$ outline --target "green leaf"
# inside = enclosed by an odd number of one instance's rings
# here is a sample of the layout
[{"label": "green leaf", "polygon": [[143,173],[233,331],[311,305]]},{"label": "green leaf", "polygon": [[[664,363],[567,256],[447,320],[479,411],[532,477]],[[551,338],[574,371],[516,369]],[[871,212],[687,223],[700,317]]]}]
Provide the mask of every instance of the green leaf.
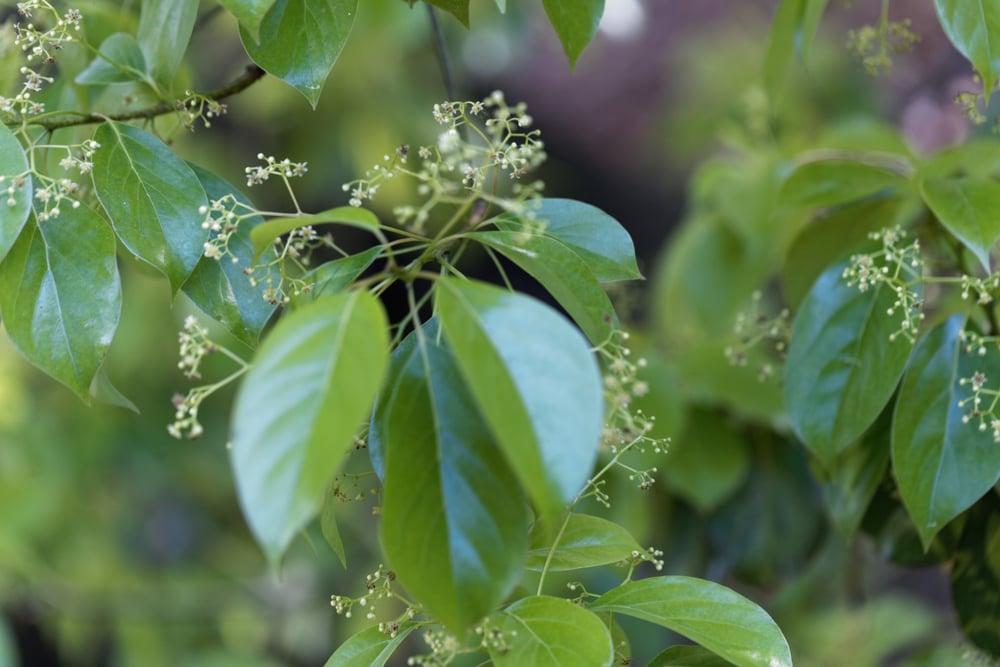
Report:
[{"label": "green leaf", "polygon": [[136,414],[140,413],[139,409],[130,399],[120,392],[107,375],[106,367],[101,365],[91,384],[89,391],[90,396],[99,403],[121,408],[128,410]]},{"label": "green leaf", "polygon": [[892,464],[900,494],[926,549],[933,538],[942,527],[970,506],[1000,480],[1000,447],[994,442],[988,423],[985,431],[979,430],[979,420],[974,417],[969,424],[963,423],[963,416],[972,411],[971,402],[963,408],[957,404],[971,395],[971,387],[959,383],[977,372],[983,372],[992,385],[1000,379],[1000,364],[994,355],[979,356],[974,349],[967,353],[959,336],[965,321],[957,316],[936,327],[922,339],[915,350],[902,384],[893,421],[892,442]]},{"label": "green leaf", "polygon": [[381,228],[378,218],[370,210],[348,206],[330,209],[320,213],[273,219],[256,226],[251,233],[251,239],[257,256],[273,245],[276,239],[296,229],[307,226],[329,223],[342,224],[362,229],[371,232],[376,232]]},{"label": "green leaf", "polygon": [[199,0],[143,0],[137,36],[137,40],[143,54],[148,73],[160,84],[168,87],[182,62],[196,22]]},{"label": "green leaf", "polygon": [[799,165],[786,179],[779,194],[779,201],[786,205],[805,208],[825,207],[854,201],[877,193],[883,190],[904,187],[909,182],[896,171],[887,167],[854,160],[818,160]]},{"label": "green leaf", "polygon": [[262,69],[290,84],[306,97],[313,108],[317,106],[325,80],[347,41],[357,13],[358,0],[277,0],[268,12],[260,25],[258,41],[245,29],[241,29],[241,39],[248,54]]},{"label": "green leaf", "polygon": [[765,88],[772,101],[779,97],[790,65],[796,52],[803,60],[808,56],[810,49],[828,0],[780,0],[769,34],[763,70]]},{"label": "green leaf", "polygon": [[891,422],[891,412],[888,408],[862,438],[837,457],[831,468],[829,478],[822,483],[824,500],[833,525],[840,535],[846,539],[851,538],[857,530],[868,507],[885,475],[889,464]]},{"label": "green leaf", "polygon": [[145,80],[146,75],[146,62],[142,51],[132,35],[125,33],[114,33],[102,42],[99,53],[75,79],[75,83],[83,85],[103,85]]},{"label": "green leaf", "polygon": [[343,567],[347,567],[346,553],[336,519],[336,508],[339,502],[336,494],[337,480],[335,477],[328,483],[320,515],[320,526],[321,532],[326,542],[337,556]]},{"label": "green leaf", "polygon": [[584,608],[565,599],[546,596],[532,596],[521,599],[491,619],[489,627],[499,629],[504,635],[508,650],[501,650],[489,645],[490,656],[497,667],[611,667],[614,656],[611,636],[608,629],[598,616]]},{"label": "green leaf", "polygon": [[659,654],[649,663],[648,667],[730,667],[732,663],[699,646],[685,645],[676,645],[668,648]]},{"label": "green leaf", "polygon": [[[551,198],[542,200],[536,212],[537,219],[546,222],[544,234],[558,240],[584,259],[595,277],[603,283],[643,278],[636,264],[634,244],[628,232],[613,218],[594,206],[573,200]],[[497,221],[498,228],[508,231],[520,229],[520,224],[502,216]]]},{"label": "green leaf", "polygon": [[[29,174],[29,164],[22,148],[14,134],[4,125],[0,124],[0,175],[3,179],[0,183],[0,261],[5,257],[18,238],[31,212],[33,184]],[[11,198],[15,204],[10,205]]]},{"label": "green leaf", "polygon": [[363,252],[327,262],[306,273],[303,277],[304,281],[312,285],[311,290],[300,296],[298,302],[314,300],[322,296],[334,294],[345,289],[351,284],[375,261],[382,251],[379,245]]},{"label": "green leaf", "polygon": [[499,605],[519,581],[528,545],[529,511],[527,502],[518,492],[516,480],[476,406],[450,351],[434,340],[438,337],[435,321],[410,335],[394,353],[386,388],[374,412],[369,437],[384,460],[385,472],[382,509],[381,540],[386,558],[402,584],[430,614],[458,635]]},{"label": "green leaf", "polygon": [[717,413],[696,409],[689,414],[686,427],[682,435],[669,445],[668,453],[662,460],[662,478],[665,486],[704,513],[710,512],[734,493],[746,477],[750,463],[746,443],[742,434]]},{"label": "green leaf", "polygon": [[506,11],[506,0],[495,0],[497,6],[501,13],[505,13]]},{"label": "green leaf", "polygon": [[236,18],[242,27],[244,27],[250,36],[255,42],[259,42],[259,32],[261,24],[270,9],[274,4],[276,0],[219,0],[220,4]]},{"label": "green leaf", "polygon": [[577,323],[594,345],[599,345],[608,340],[619,323],[610,300],[584,260],[561,242],[548,236],[534,236],[527,239],[519,239],[519,232],[509,231],[471,233],[469,237],[501,253],[541,283],[566,310]]},{"label": "green leaf", "polygon": [[426,0],[429,4],[437,7],[455,16],[467,29],[470,25],[469,11],[470,7],[470,0]]},{"label": "green leaf", "polygon": [[601,435],[604,410],[600,372],[586,341],[564,317],[537,300],[482,283],[445,278],[436,283],[436,306],[443,330],[473,396],[517,476],[544,515],[557,515],[580,491],[592,471]]},{"label": "green leaf", "polygon": [[[263,221],[258,215],[241,221],[237,231],[229,238],[228,249],[232,255],[218,260],[203,256],[183,286],[183,291],[200,309],[220,323],[235,336],[252,347],[256,345],[260,333],[277,308],[264,299],[266,278],[257,272],[258,285],[254,286],[243,270],[255,264],[254,252],[250,239],[251,230]],[[249,206],[251,202],[237,188],[212,173],[193,164],[188,163],[204,188],[209,200],[217,200],[230,195],[240,202]],[[275,257],[274,249],[267,249],[263,264]],[[272,269],[271,274],[277,279],[277,269]]]},{"label": "green leaf", "polygon": [[605,0],[542,0],[545,11],[558,36],[571,65],[575,65],[580,55],[595,36],[605,7]]},{"label": "green leaf", "polygon": [[556,572],[583,569],[616,563],[629,559],[635,551],[644,551],[628,531],[618,524],[599,517],[572,512],[567,518],[565,528],[561,530],[557,548],[548,559],[554,534],[550,527],[543,527],[541,522],[536,523],[531,535],[531,549],[528,554],[527,568],[534,571],[543,571],[548,560],[548,571]]},{"label": "green leaf", "polygon": [[591,605],[592,610],[620,613],[661,625],[696,642],[739,667],[791,667],[792,661],[788,644],[777,625],[764,610],[746,598],[725,587],[710,581],[678,576],[666,576],[628,582],[604,594]]},{"label": "green leaf", "polygon": [[826,467],[873,423],[893,395],[914,344],[901,334],[890,340],[899,327],[898,317],[887,316],[885,312],[893,306],[895,295],[888,286],[880,284],[863,292],[843,279],[844,263],[838,263],[822,274],[803,303],[794,321],[786,366],[785,400],[790,421],[797,435]]},{"label": "green leaf", "polygon": [[921,182],[921,193],[928,206],[948,231],[972,251],[981,262],[986,271],[990,272],[990,251],[1000,236],[1000,182],[990,178],[980,178],[964,176],[949,178],[926,179]]},{"label": "green leaf", "polygon": [[951,572],[951,585],[952,597],[962,629],[971,642],[993,656],[1000,655],[1000,502],[991,496],[987,501],[970,512],[969,523],[964,532]]},{"label": "green leaf", "polygon": [[193,170],[156,137],[138,128],[108,121],[98,129],[94,139],[101,145],[94,157],[93,179],[97,196],[113,225],[118,236],[131,252],[167,276],[174,292],[180,289],[202,257],[208,233],[201,225],[203,217],[198,210],[208,203],[204,188]]},{"label": "green leaf", "polygon": [[115,256],[116,246],[113,233],[105,221],[86,207],[73,208],[66,206],[59,216],[40,224],[32,220],[25,228],[0,268],[0,310],[8,336],[19,351],[28,361],[71,389],[84,401],[89,403],[91,385],[103,364],[119,321],[122,299],[121,285]]},{"label": "green leaf", "polygon": [[314,517],[327,484],[350,447],[380,385],[388,355],[387,326],[384,312],[377,300],[366,292],[350,292],[320,299],[283,317],[260,347],[238,393],[233,415],[231,455],[240,501],[251,528],[270,560],[276,563],[296,533]]},{"label": "green leaf", "polygon": [[993,0],[935,0],[935,5],[941,25],[952,43],[975,67],[983,84],[983,88],[987,103],[1000,75],[1000,6]]},{"label": "green leaf", "polygon": [[338,647],[323,667],[383,667],[409,635],[418,626],[410,624],[401,626],[393,638],[381,631],[377,625],[355,634]]}]

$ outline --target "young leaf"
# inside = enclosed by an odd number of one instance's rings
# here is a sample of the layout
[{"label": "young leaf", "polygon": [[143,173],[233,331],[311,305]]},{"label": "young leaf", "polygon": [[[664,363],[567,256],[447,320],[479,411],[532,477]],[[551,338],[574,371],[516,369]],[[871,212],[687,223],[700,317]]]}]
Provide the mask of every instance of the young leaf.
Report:
[{"label": "young leaf", "polygon": [[870,429],[854,444],[838,456],[831,468],[829,478],[822,483],[824,500],[833,525],[843,538],[850,539],[856,531],[888,468],[890,451],[891,408],[887,408]]},{"label": "young leaf", "polygon": [[146,76],[146,63],[143,53],[134,37],[127,33],[114,33],[105,39],[99,49],[99,53],[75,79],[76,83],[82,85],[103,85],[138,81],[142,81]]},{"label": "young leaf", "polygon": [[390,566],[413,597],[437,619],[458,635],[501,603],[519,580],[528,544],[529,511],[527,501],[520,496],[516,480],[476,406],[450,351],[437,341],[437,325],[433,321],[408,337],[394,353],[388,383],[373,415],[369,438],[385,460],[385,474],[382,509],[381,542]]},{"label": "young leaf", "polygon": [[113,225],[118,236],[131,252],[166,275],[175,293],[180,288],[201,259],[208,233],[201,225],[203,217],[198,210],[208,204],[205,191],[196,175],[189,166],[153,135],[134,127],[109,121],[98,129],[94,139],[101,145],[94,157],[93,177],[96,194]]},{"label": "young leaf", "polygon": [[1000,655],[1000,504],[995,497],[990,497],[971,511],[968,524],[964,531],[951,573],[951,585],[952,597],[962,629],[971,642],[993,656]]},{"label": "young leaf", "polygon": [[137,36],[138,43],[143,53],[147,71],[155,81],[164,86],[169,86],[182,61],[192,34],[198,10],[198,0],[143,0]]},{"label": "young leaf", "polygon": [[302,279],[313,286],[310,291],[300,296],[297,303],[314,300],[322,296],[334,294],[345,289],[359,277],[375,260],[381,254],[382,250],[378,245],[363,252],[327,262],[311,270]]},{"label": "young leaf", "polygon": [[763,69],[765,88],[772,101],[778,98],[787,75],[788,69],[796,52],[802,60],[808,56],[812,42],[828,0],[780,0],[770,30]]},{"label": "young leaf", "polygon": [[0,124],[0,192],[0,261],[5,257],[20,235],[31,212],[33,181],[28,173],[29,165],[19,141],[5,125]]},{"label": "young leaf", "polygon": [[898,319],[885,314],[893,305],[896,295],[882,283],[864,291],[849,285],[842,275],[846,265],[839,263],[829,268],[816,282],[795,318],[787,357],[785,395],[789,418],[797,435],[826,467],[873,423],[893,395],[914,344],[902,334],[890,339],[899,327]]},{"label": "young leaf", "polygon": [[934,0],[940,22],[951,43],[975,66],[983,85],[983,90],[987,103],[1000,74],[1000,6],[993,0]]},{"label": "young leaf", "polygon": [[251,238],[256,255],[258,256],[273,245],[274,241],[281,236],[301,227],[328,223],[343,224],[374,233],[380,229],[379,219],[370,210],[349,206],[344,206],[328,210],[320,213],[273,219],[256,226],[251,233]]},{"label": "young leaf", "polygon": [[592,603],[591,610],[620,613],[661,625],[696,642],[739,667],[791,667],[792,661],[788,644],[777,625],[763,609],[739,594],[714,582],[681,576],[665,576],[629,582],[609,591]]},{"label": "young leaf", "polygon": [[501,253],[539,281],[569,313],[594,345],[599,345],[609,339],[618,321],[610,300],[583,259],[559,241],[547,236],[534,236],[526,240],[519,239],[518,232],[508,231],[472,233],[469,237]]},{"label": "young leaf", "polygon": [[241,38],[248,55],[264,70],[290,84],[306,97],[314,109],[318,104],[324,82],[347,41],[357,13],[358,0],[277,0],[260,23],[259,40],[245,29],[241,29]]},{"label": "young leaf", "polygon": [[575,66],[580,55],[595,36],[602,16],[604,12],[605,0],[542,0],[545,11],[558,36],[571,65]]},{"label": "young leaf", "polygon": [[522,599],[490,619],[490,627],[500,630],[506,639],[506,650],[499,650],[492,645],[487,647],[496,667],[610,667],[614,657],[612,640],[608,629],[597,615],[568,600],[546,596],[530,596]]},{"label": "young leaf", "polygon": [[[536,214],[538,219],[545,222],[544,234],[558,240],[584,259],[595,277],[603,283],[643,278],[636,264],[634,244],[628,232],[613,218],[601,210],[591,205],[568,199],[548,198],[542,200]],[[498,228],[505,230],[519,230],[520,224],[500,217],[497,221]]]},{"label": "young leaf", "polygon": [[[237,231],[230,237],[228,248],[231,255],[218,260],[203,256],[183,286],[183,291],[200,309],[223,325],[235,336],[252,347],[256,344],[261,331],[277,307],[263,299],[266,278],[257,273],[258,286],[254,286],[244,271],[256,262],[250,238],[251,230],[263,220],[256,216],[241,221]],[[189,163],[205,191],[209,200],[217,200],[231,194],[239,202],[249,205],[249,200],[236,188],[211,172]],[[273,248],[264,252],[262,264],[268,262],[276,255]]]},{"label": "young leaf", "polygon": [[322,535],[343,566],[347,567],[346,553],[336,519],[336,509],[338,502],[335,492],[337,484],[336,477],[328,483],[320,515],[320,527]]},{"label": "young leaf", "polygon": [[296,534],[315,514],[327,484],[350,445],[378,390],[388,355],[387,327],[385,315],[378,301],[366,292],[355,291],[320,299],[285,316],[263,342],[237,396],[233,415],[231,456],[241,505],[253,532],[271,561],[276,562]]},{"label": "young leaf", "polygon": [[921,193],[928,206],[943,225],[976,255],[986,270],[990,271],[990,251],[1000,236],[1000,182],[988,177],[957,176],[959,177],[926,179],[921,184]]},{"label": "young leaf", "polygon": [[536,524],[531,536],[531,549],[528,554],[527,569],[541,571],[548,563],[548,570],[553,572],[583,569],[616,563],[629,559],[635,551],[643,551],[641,547],[627,530],[618,524],[599,517],[583,514],[573,513],[568,516],[565,528],[561,531],[557,549],[549,555],[554,532],[549,529],[542,529],[541,524]]},{"label": "young leaf", "polygon": [[860,199],[887,189],[906,187],[908,181],[897,172],[886,167],[855,160],[818,160],[799,165],[783,183],[778,200],[785,205],[807,208],[827,207]]},{"label": "young leaf", "polygon": [[409,635],[418,626],[411,624],[404,624],[392,637],[380,630],[377,625],[368,628],[354,635],[340,645],[327,661],[323,667],[383,667]]},{"label": "young leaf", "polygon": [[73,208],[66,206],[59,216],[40,224],[32,220],[25,228],[0,268],[0,310],[8,336],[24,357],[33,364],[74,391],[85,402],[90,403],[90,388],[103,363],[118,325],[122,299],[121,287],[115,253],[116,245],[113,233],[104,220],[85,207]]},{"label": "young leaf", "polygon": [[731,667],[731,663],[723,659],[711,652],[699,646],[685,645],[678,645],[667,648],[659,654],[649,663],[648,667]]},{"label": "young leaf", "polygon": [[259,32],[261,24],[270,9],[274,4],[276,0],[219,0],[220,4],[236,18],[242,27],[244,27],[254,42],[259,41]]},{"label": "young leaf", "polygon": [[130,399],[120,392],[110,379],[107,374],[106,366],[102,365],[98,370],[91,384],[89,391],[90,396],[98,403],[126,409],[136,414],[140,413],[139,409]]},{"label": "young leaf", "polygon": [[914,352],[898,396],[892,430],[892,465],[900,494],[926,549],[933,538],[942,527],[970,506],[1000,480],[1000,448],[994,440],[990,429],[980,430],[980,420],[974,417],[969,423],[963,423],[963,416],[974,409],[971,400],[962,408],[958,403],[972,396],[971,386],[960,381],[982,372],[991,384],[1000,379],[1000,365],[994,355],[979,356],[975,350],[967,352],[959,335],[964,324],[962,317],[955,317],[936,327],[921,340]]},{"label": "young leaf", "polygon": [[465,381],[518,478],[545,516],[555,515],[578,494],[591,472],[600,439],[604,414],[601,377],[586,341],[564,317],[535,299],[481,283],[446,279],[436,282],[436,305],[444,334],[451,346]]}]

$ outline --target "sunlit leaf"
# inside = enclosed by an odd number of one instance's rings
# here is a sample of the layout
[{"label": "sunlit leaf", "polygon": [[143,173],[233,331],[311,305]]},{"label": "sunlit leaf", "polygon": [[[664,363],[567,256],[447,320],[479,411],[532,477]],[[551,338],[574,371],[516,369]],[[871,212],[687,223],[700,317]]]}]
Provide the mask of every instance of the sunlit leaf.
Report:
[{"label": "sunlit leaf", "polygon": [[379,219],[370,210],[348,206],[344,206],[324,211],[320,213],[279,218],[275,218],[256,226],[251,233],[254,250],[257,255],[263,253],[267,248],[271,247],[276,239],[294,230],[307,226],[322,224],[342,224],[371,232],[380,229]]},{"label": "sunlit leaf", "polygon": [[141,9],[137,40],[144,56],[144,61],[148,72],[156,82],[164,86],[169,86],[183,59],[196,22],[199,0],[143,0]]},{"label": "sunlit leaf", "polygon": [[505,651],[488,645],[491,657],[497,667],[611,667],[614,655],[610,633],[600,618],[590,611],[565,599],[545,596],[531,596],[520,600],[490,619],[490,626],[500,630],[505,638]]},{"label": "sunlit leaf", "polygon": [[232,14],[247,31],[251,38],[256,41],[259,37],[259,30],[262,22],[270,9],[274,4],[276,0],[219,0],[220,4]]},{"label": "sunlit leaf", "polygon": [[[589,568],[621,562],[630,559],[634,553],[644,551],[627,530],[616,523],[599,517],[572,512],[567,518],[565,528],[558,532],[536,525],[531,537],[531,549],[528,555],[527,567],[532,570],[565,571]],[[550,550],[554,534],[559,534],[556,550]]]},{"label": "sunlit leaf", "polygon": [[27,159],[21,146],[17,139],[5,125],[0,124],[0,175],[3,179],[0,183],[0,261],[5,257],[19,236],[30,214],[33,189],[33,183],[28,173],[29,167]]},{"label": "sunlit leaf", "polygon": [[341,644],[323,667],[381,667],[385,665],[399,647],[417,626],[410,624],[404,624],[393,637],[380,630],[377,625],[373,626],[354,635]]}]

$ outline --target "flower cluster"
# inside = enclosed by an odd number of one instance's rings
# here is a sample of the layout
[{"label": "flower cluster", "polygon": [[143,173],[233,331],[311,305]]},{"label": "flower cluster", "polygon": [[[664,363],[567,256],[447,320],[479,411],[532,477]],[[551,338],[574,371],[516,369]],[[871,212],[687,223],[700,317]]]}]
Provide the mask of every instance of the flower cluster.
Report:
[{"label": "flower cluster", "polygon": [[430,650],[429,654],[411,656],[407,660],[407,665],[425,667],[444,667],[450,664],[459,654],[472,652],[468,649],[464,648],[461,642],[454,636],[442,630],[431,629],[423,633],[422,637],[425,643]]},{"label": "flower cluster", "polygon": [[272,156],[266,156],[260,152],[257,157],[263,164],[246,167],[245,172],[248,186],[253,186],[261,184],[269,180],[271,176],[276,176],[282,179],[287,187],[289,178],[300,177],[304,176],[308,171],[307,162],[293,162],[287,158],[279,160]]},{"label": "flower cluster", "polygon": [[13,207],[17,205],[18,201],[16,197],[17,193],[24,188],[27,182],[28,174],[21,174],[9,177],[0,174],[0,187],[3,187],[3,194],[6,198],[4,203],[9,207]]},{"label": "flower cluster", "polygon": [[969,377],[959,379],[960,386],[968,386],[971,390],[971,395],[959,400],[958,406],[968,411],[962,416],[963,423],[967,424],[974,420],[978,420],[978,430],[982,432],[990,430],[995,442],[1000,443],[1000,416],[997,409],[1000,404],[1000,390],[987,388],[987,376],[983,373],[978,371]]},{"label": "flower cluster", "polygon": [[392,157],[386,153],[381,164],[375,165],[360,178],[343,184],[351,205],[360,206],[373,199],[386,182],[401,175],[414,180],[420,203],[397,206],[393,212],[399,224],[408,226],[415,232],[422,232],[437,207],[460,208],[477,201],[486,203],[483,209],[494,206],[520,217],[534,218],[530,201],[538,199],[542,184],[538,182],[522,182],[523,177],[540,165],[546,158],[539,131],[530,129],[533,121],[523,104],[509,106],[501,92],[495,92],[483,100],[442,102],[434,105],[432,115],[435,121],[444,127],[434,145],[422,146],[416,149],[416,162],[408,145],[399,146]]},{"label": "flower cluster", "polygon": [[[26,53],[28,62],[37,59],[45,63],[53,61],[52,51],[57,51],[63,48],[65,44],[74,40],[74,33],[79,31],[81,27],[82,15],[77,9],[70,9],[63,16],[48,0],[28,0],[17,3],[17,11],[28,22],[15,24],[16,38],[14,43]],[[39,19],[46,20],[53,25],[47,29],[40,29],[34,21]]]},{"label": "flower cluster", "polygon": [[843,273],[843,277],[849,286],[856,286],[859,291],[864,292],[885,285],[895,296],[894,302],[886,311],[887,316],[900,318],[899,330],[890,335],[890,341],[902,336],[910,341],[914,341],[920,324],[924,319],[922,293],[919,286],[923,282],[922,269],[923,264],[918,240],[905,244],[905,234],[899,226],[872,233],[870,239],[881,242],[882,248],[874,253],[853,255]]},{"label": "flower cluster", "polygon": [[[196,122],[200,120],[206,129],[211,128],[213,119],[217,118],[227,113],[228,107],[217,100],[188,90],[185,99],[177,101],[176,106],[181,113],[181,120],[187,128],[194,131]],[[302,164],[304,174],[305,164]]]},{"label": "flower cluster", "polygon": [[403,625],[414,618],[418,610],[394,591],[395,574],[380,563],[376,570],[366,576],[365,585],[366,591],[362,596],[355,598],[339,595],[331,595],[330,604],[338,615],[342,615],[346,618],[352,618],[356,607],[364,613],[366,620],[374,620],[377,616],[377,607],[380,603],[390,600],[401,602],[405,605],[404,612],[392,620],[380,622],[378,626],[378,630],[390,638],[395,638]]},{"label": "flower cluster", "polygon": [[257,215],[257,209],[241,201],[231,194],[227,194],[221,198],[211,201],[209,205],[200,207],[199,212],[204,218],[201,227],[210,231],[211,235],[204,245],[204,256],[208,258],[218,260],[228,256],[232,263],[238,263],[238,258],[230,252],[229,244],[234,234],[238,231],[239,225],[243,220]]},{"label": "flower cluster", "polygon": [[920,36],[912,31],[912,22],[908,19],[897,21],[889,20],[886,9],[878,25],[866,25],[856,30],[851,30],[848,34],[848,48],[860,58],[865,68],[871,75],[876,76],[888,73],[893,66],[892,55],[909,52],[920,40]]},{"label": "flower cluster", "polygon": [[[753,292],[750,308],[738,313],[733,332],[737,339],[736,343],[726,347],[724,352],[731,365],[743,367],[747,366],[750,358],[750,351],[761,345],[767,345],[779,361],[785,358],[788,341],[791,333],[790,312],[787,308],[781,310],[777,315],[770,317],[764,313],[762,308],[763,294],[760,290]],[[758,380],[765,381],[775,376],[775,364],[769,359],[761,362],[758,371]]]}]

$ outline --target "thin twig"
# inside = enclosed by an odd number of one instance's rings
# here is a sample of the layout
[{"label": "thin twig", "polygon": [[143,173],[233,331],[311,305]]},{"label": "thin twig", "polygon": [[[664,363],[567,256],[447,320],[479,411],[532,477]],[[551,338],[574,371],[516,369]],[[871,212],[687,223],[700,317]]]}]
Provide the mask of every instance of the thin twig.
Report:
[{"label": "thin twig", "polygon": [[[115,114],[108,114],[92,113],[69,119],[46,121],[38,121],[26,120],[29,125],[41,127],[50,132],[59,129],[84,125],[98,124],[108,120],[123,121],[154,118],[181,110],[178,105],[179,100],[174,102],[163,102],[153,106]],[[256,65],[249,65],[241,75],[230,83],[215,90],[204,93],[204,97],[216,101],[224,99],[241,92],[262,78],[266,73]]]},{"label": "thin twig", "polygon": [[434,39],[434,46],[446,94],[449,101],[457,100],[449,54],[442,29],[438,20],[435,8],[428,3],[425,3]]}]

